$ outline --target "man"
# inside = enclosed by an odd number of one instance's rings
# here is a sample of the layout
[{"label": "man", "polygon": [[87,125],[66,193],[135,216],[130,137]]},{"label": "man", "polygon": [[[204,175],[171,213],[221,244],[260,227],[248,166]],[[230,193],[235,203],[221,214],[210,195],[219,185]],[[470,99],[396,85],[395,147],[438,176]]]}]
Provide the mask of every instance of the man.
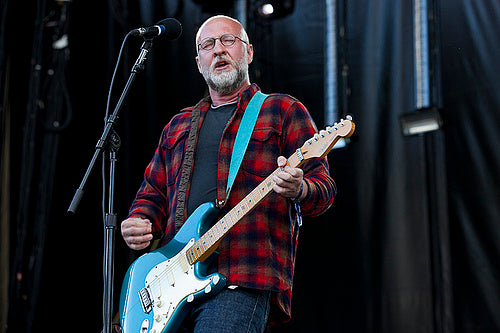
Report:
[{"label": "man", "polygon": [[288,167],[285,156],[289,156],[317,131],[308,112],[300,102],[288,95],[270,94],[263,103],[241,166],[229,195],[226,191],[232,148],[242,117],[250,100],[259,88],[249,80],[248,67],[253,58],[253,48],[244,29],[238,21],[226,16],[213,16],[203,23],[196,36],[197,65],[209,88],[209,95],[193,107],[185,109],[173,118],[165,128],[154,156],[146,170],[144,181],[133,203],[128,217],[120,226],[125,241],[130,248],[138,250],[147,248],[153,238],[162,238],[162,244],[168,243],[191,212],[204,202],[213,201],[220,209],[223,216],[279,166],[283,169],[274,178],[274,191],[267,197],[247,216],[238,223],[220,243],[216,269],[227,278],[228,286],[216,295],[195,305],[186,319],[184,327],[199,332],[262,332],[268,324],[284,322],[290,319],[291,292],[298,233],[297,218],[294,203],[300,202],[302,214],[312,216],[324,213],[331,205],[337,189],[329,173],[326,158],[306,162],[301,169]]}]

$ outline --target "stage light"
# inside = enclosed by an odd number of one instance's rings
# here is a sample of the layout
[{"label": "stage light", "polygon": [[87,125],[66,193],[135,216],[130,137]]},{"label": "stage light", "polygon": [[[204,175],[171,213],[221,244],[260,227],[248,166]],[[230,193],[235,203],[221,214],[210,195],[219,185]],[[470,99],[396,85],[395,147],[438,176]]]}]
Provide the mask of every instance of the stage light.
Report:
[{"label": "stage light", "polygon": [[274,0],[263,0],[257,2],[257,11],[260,16],[264,18],[271,19],[281,18],[286,16],[292,13],[294,9],[294,0],[280,0],[282,1]]},{"label": "stage light", "polygon": [[420,135],[425,133],[434,131],[439,130],[442,126],[443,122],[438,110],[433,107],[432,108],[420,109],[413,113],[409,113],[401,115],[400,120],[401,129],[404,136]]},{"label": "stage light", "polygon": [[259,14],[264,17],[267,16],[272,15],[274,12],[274,8],[272,4],[268,3],[263,3],[259,9]]}]

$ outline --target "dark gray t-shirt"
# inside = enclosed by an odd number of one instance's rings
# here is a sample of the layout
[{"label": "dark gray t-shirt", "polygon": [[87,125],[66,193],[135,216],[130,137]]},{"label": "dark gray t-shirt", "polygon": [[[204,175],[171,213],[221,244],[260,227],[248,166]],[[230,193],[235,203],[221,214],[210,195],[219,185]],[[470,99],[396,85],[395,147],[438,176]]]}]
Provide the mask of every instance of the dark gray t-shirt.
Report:
[{"label": "dark gray t-shirt", "polygon": [[214,108],[211,106],[204,119],[199,135],[195,155],[194,167],[191,182],[188,201],[188,216],[200,205],[206,202],[214,202],[217,198],[217,182],[218,160],[218,153],[222,135],[237,106],[237,102],[225,104]]}]

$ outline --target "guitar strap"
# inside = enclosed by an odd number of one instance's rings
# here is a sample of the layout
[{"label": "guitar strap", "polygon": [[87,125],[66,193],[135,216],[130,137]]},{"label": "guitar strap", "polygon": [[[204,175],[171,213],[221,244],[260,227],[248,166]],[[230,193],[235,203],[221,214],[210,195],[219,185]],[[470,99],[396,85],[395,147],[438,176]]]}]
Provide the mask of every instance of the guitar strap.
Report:
[{"label": "guitar strap", "polygon": [[248,146],[250,138],[252,133],[262,105],[268,95],[258,91],[253,95],[243,115],[235,140],[233,147],[231,158],[229,173],[226,190],[226,199],[228,198],[233,184],[240,167]]},{"label": "guitar strap", "polygon": [[[226,191],[228,197],[238,171],[245,153],[262,104],[267,96],[259,91],[257,91],[248,104],[239,127],[233,148],[233,152],[231,159],[230,169]],[[192,118],[191,129],[188,135],[187,147],[185,154],[185,161],[182,167],[180,184],[178,192],[177,208],[175,212],[176,233],[184,223],[184,210],[186,198],[186,193],[190,178],[190,174],[194,160],[194,150],[200,118],[200,107],[203,102],[208,101],[208,96],[199,102],[192,111]]]},{"label": "guitar strap", "polygon": [[195,147],[197,134],[201,115],[201,111],[200,110],[202,103],[209,101],[208,96],[200,101],[194,108],[192,111],[191,128],[188,135],[187,145],[185,151],[184,162],[181,171],[181,177],[178,192],[177,204],[175,214],[176,233],[184,223],[184,210],[186,199],[186,194],[190,178],[190,174],[194,160]]}]

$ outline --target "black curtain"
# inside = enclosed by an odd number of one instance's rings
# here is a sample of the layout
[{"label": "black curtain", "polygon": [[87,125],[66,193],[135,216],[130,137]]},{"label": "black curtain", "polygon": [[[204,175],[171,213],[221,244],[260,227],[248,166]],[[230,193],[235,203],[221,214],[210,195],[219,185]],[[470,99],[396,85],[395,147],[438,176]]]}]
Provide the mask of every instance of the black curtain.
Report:
[{"label": "black curtain", "polygon": [[[342,113],[352,114],[357,126],[355,137],[345,151],[331,153],[332,172],[339,185],[339,196],[335,207],[329,214],[322,233],[315,233],[313,223],[305,228],[304,233],[314,233],[314,242],[319,243],[317,250],[327,247],[329,255],[324,255],[313,265],[308,266],[312,253],[304,254],[301,258],[309,273],[316,273],[308,281],[317,287],[303,304],[296,298],[297,308],[303,307],[302,318],[320,313],[314,320],[319,330],[365,332],[432,332],[434,328],[432,245],[430,234],[425,137],[404,138],[399,125],[400,114],[414,110],[413,89],[413,15],[411,2],[389,1],[345,1],[343,16],[346,34],[343,53],[346,53],[348,76],[348,109],[341,109]],[[300,331],[305,331],[311,320],[301,322]],[[314,311],[304,309],[315,303],[317,304]],[[302,243],[302,252],[309,251]]]},{"label": "black curtain", "polygon": [[[358,127],[355,137],[347,149],[330,153],[331,170],[340,188],[335,207],[326,215],[303,226],[299,248],[294,293],[294,320],[279,331],[290,332],[321,331],[348,332],[499,332],[500,293],[499,288],[499,192],[500,130],[499,107],[500,85],[499,56],[499,3],[494,1],[479,2],[443,0],[429,3],[431,40],[432,104],[439,108],[444,119],[444,128],[437,132],[415,137],[403,137],[398,119],[403,113],[414,112],[413,3],[396,1],[343,1],[338,14],[346,33],[338,48],[346,59],[347,94],[340,96],[341,114],[352,113]],[[314,44],[321,29],[309,31],[311,25],[323,19],[322,10],[299,13],[296,26],[287,21],[282,36],[297,36],[294,40],[301,40],[298,54],[314,54],[316,47],[302,38],[304,31]],[[298,61],[287,53],[282,53],[283,68],[294,68]],[[281,76],[295,78],[295,82],[309,77],[282,72]],[[315,109],[311,108],[315,119],[322,119]],[[313,74],[315,67],[309,66],[309,74]],[[298,90],[307,90],[311,86],[305,85]]]},{"label": "black curtain", "polygon": [[447,124],[445,131],[447,152],[447,171],[449,182],[449,208],[451,233],[455,326],[457,332],[500,332],[500,326],[500,234],[500,62],[500,3],[494,0],[486,1],[449,1],[441,2],[443,73],[443,109]]}]

